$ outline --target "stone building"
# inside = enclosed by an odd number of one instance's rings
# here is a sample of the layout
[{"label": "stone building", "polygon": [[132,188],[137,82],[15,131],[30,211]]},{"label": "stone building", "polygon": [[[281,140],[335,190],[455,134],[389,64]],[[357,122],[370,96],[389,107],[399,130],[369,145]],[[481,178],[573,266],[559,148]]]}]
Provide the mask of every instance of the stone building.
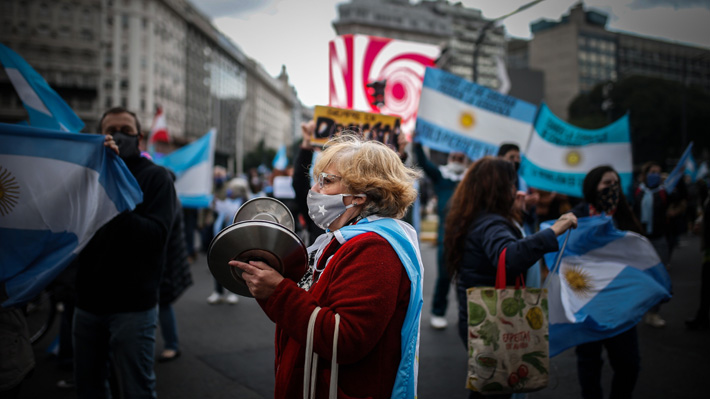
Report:
[{"label": "stone building", "polygon": [[554,113],[563,118],[568,118],[568,106],[578,94],[590,91],[597,83],[612,82],[634,75],[652,76],[699,86],[710,91],[710,50],[698,47],[619,32],[609,31],[606,27],[608,16],[600,11],[585,10],[582,3],[578,3],[558,21],[541,20],[531,24],[533,38],[526,43],[519,41],[508,47],[508,57],[519,63],[528,62],[528,67],[544,72],[544,85],[545,101]]},{"label": "stone building", "polygon": [[[255,149],[262,139],[267,148],[277,149],[282,143],[291,144],[300,134],[299,127],[304,110],[283,69],[279,77],[271,77],[258,62],[248,57],[187,0],[5,0],[0,3],[0,41],[21,55],[62,97],[86,124],[85,132],[98,132],[98,120],[103,110],[119,104],[137,113],[147,135],[158,106],[162,107],[174,145],[181,145],[200,137],[213,127],[218,129],[216,162],[240,172],[244,154]],[[5,73],[0,71],[0,121],[13,123],[28,118]]]}]

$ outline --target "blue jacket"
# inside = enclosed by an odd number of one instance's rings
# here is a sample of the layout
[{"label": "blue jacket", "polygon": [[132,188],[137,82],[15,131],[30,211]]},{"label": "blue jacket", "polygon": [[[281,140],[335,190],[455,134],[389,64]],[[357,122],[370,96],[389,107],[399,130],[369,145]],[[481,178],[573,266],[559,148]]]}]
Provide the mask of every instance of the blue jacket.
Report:
[{"label": "blue jacket", "polygon": [[558,242],[553,231],[549,228],[523,238],[519,228],[500,215],[487,213],[483,213],[474,220],[465,239],[463,255],[457,277],[457,297],[459,305],[459,334],[465,345],[467,345],[467,310],[466,289],[475,286],[494,286],[496,275],[499,254],[506,248],[506,286],[514,286],[516,277],[523,273],[546,253],[558,250]]}]

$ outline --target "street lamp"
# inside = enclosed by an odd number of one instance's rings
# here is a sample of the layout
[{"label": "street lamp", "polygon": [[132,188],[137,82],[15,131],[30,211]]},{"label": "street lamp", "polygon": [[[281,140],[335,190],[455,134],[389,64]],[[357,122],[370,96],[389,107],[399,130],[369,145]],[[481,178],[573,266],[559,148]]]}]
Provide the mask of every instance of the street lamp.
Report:
[{"label": "street lamp", "polygon": [[498,22],[508,17],[518,13],[527,9],[545,0],[535,0],[529,3],[528,3],[509,13],[489,21],[482,27],[476,40],[474,45],[473,56],[473,64],[472,68],[473,76],[473,82],[478,83],[478,59],[480,51],[480,46],[484,40],[486,35],[487,31],[491,28]]}]

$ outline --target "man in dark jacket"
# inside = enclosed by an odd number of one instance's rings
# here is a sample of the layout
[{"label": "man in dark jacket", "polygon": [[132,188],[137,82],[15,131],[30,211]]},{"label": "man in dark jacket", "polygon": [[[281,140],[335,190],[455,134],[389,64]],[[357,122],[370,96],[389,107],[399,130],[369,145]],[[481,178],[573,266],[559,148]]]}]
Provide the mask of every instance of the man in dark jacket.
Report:
[{"label": "man in dark jacket", "polygon": [[78,398],[90,398],[107,397],[107,382],[109,358],[116,374],[120,392],[127,397],[155,397],[155,375],[153,370],[159,286],[169,232],[175,216],[175,189],[168,172],[140,155],[139,142],[142,136],[136,114],[120,107],[109,109],[102,117],[100,123],[101,133],[107,135],[107,141],[114,139],[121,157],[137,181],[143,193],[143,201],[135,210],[121,213],[99,230],[77,258],[78,267],[76,284],[77,298],[74,322],[75,375]]}]

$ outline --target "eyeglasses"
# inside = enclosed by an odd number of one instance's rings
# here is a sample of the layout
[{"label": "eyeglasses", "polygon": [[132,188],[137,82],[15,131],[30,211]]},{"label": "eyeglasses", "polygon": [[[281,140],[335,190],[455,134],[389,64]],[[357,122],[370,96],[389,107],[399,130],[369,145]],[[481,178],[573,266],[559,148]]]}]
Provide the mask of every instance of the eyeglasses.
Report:
[{"label": "eyeglasses", "polygon": [[342,177],[340,176],[335,175],[326,173],[325,172],[321,172],[315,177],[317,177],[317,181],[321,189],[332,184],[336,183],[342,179]]}]

